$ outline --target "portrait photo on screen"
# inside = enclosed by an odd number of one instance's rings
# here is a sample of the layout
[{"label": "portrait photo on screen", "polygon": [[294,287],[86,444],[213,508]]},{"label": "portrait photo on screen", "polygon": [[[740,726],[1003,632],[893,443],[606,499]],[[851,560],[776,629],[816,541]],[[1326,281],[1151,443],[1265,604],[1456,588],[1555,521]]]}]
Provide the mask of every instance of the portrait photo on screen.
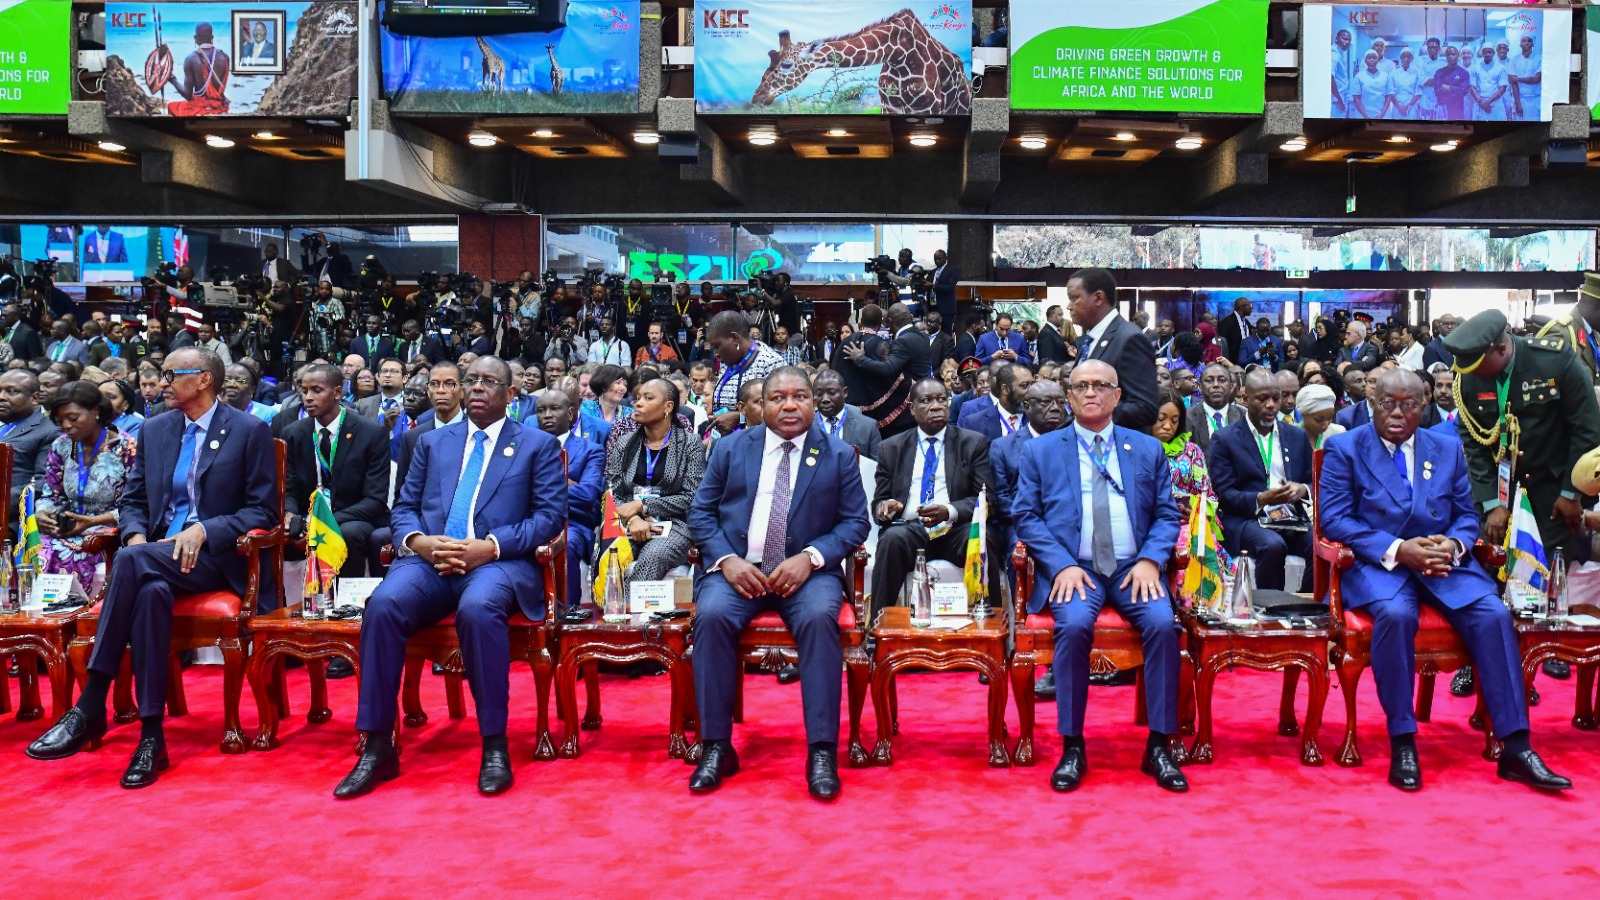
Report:
[{"label": "portrait photo on screen", "polygon": [[87,283],[108,282],[134,283],[147,272],[147,260],[149,253],[149,230],[142,226],[124,226],[90,225],[83,228],[79,241],[79,259],[82,270],[82,281]]},{"label": "portrait photo on screen", "polygon": [[275,75],[284,73],[285,48],[283,39],[285,18],[285,11],[253,10],[232,12],[234,53],[234,71],[244,74],[260,74]]}]

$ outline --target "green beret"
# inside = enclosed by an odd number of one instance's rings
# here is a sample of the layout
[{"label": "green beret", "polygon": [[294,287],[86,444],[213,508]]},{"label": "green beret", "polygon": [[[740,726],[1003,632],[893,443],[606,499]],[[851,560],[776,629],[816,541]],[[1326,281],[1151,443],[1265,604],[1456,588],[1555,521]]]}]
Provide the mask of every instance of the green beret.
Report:
[{"label": "green beret", "polygon": [[1457,326],[1444,340],[1445,349],[1454,355],[1459,363],[1469,363],[1478,359],[1492,345],[1500,340],[1508,325],[1505,314],[1498,310],[1490,309],[1479,313]]}]

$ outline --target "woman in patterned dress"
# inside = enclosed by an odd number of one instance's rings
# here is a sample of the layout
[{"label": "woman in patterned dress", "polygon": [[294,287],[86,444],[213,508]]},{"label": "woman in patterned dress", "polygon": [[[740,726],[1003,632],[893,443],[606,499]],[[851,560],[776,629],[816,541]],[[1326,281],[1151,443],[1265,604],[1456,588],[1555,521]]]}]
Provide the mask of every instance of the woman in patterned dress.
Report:
[{"label": "woman in patterned dress", "polygon": [[[619,517],[632,542],[634,561],[623,574],[624,589],[635,580],[660,580],[676,567],[686,564],[692,541],[685,520],[705,470],[705,451],[694,430],[674,414],[679,402],[678,388],[669,381],[658,379],[639,385],[631,414],[639,427],[618,440],[614,434],[606,465],[606,485],[613,495]],[[594,562],[598,570],[601,547],[597,544]]]},{"label": "woman in patterned dress", "polygon": [[115,532],[118,522],[118,504],[135,458],[136,440],[118,430],[113,422],[116,417],[111,404],[91,382],[77,381],[64,385],[50,404],[50,417],[62,431],[48,449],[43,475],[43,489],[36,502],[36,513],[41,533],[41,572],[75,575],[86,591],[94,591],[97,566],[104,561],[103,555],[83,552],[84,538]]},{"label": "woman in patterned dress", "polygon": [[1231,571],[1231,564],[1222,545],[1220,522],[1216,514],[1217,500],[1209,478],[1205,454],[1191,439],[1190,433],[1181,431],[1185,418],[1185,407],[1177,393],[1169,388],[1161,394],[1158,417],[1151,434],[1161,441],[1168,457],[1173,483],[1173,492],[1183,518],[1177,545],[1181,549],[1191,545],[1190,518],[1197,497],[1208,503],[1210,510],[1207,523],[1213,532],[1223,572]]}]

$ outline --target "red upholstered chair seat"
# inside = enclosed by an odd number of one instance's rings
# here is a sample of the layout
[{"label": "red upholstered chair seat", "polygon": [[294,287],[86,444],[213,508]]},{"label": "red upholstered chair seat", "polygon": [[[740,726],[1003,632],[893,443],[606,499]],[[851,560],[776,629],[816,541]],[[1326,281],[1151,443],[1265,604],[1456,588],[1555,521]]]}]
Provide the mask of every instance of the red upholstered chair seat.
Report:
[{"label": "red upholstered chair seat", "polygon": [[[1122,615],[1108,606],[1104,606],[1100,612],[1095,623],[1095,630],[1131,629],[1130,625]],[[1031,613],[1026,616],[1024,627],[1029,630],[1053,631],[1054,626],[1054,617],[1047,613]]]},{"label": "red upholstered chair seat", "polygon": [[241,608],[241,597],[230,591],[210,591],[194,594],[176,596],[172,610],[174,617],[191,617],[218,618],[239,616]]},{"label": "red upholstered chair seat", "polygon": [[[1439,611],[1427,604],[1421,604],[1419,615],[1419,631],[1451,630],[1450,624]],[[1344,616],[1345,628],[1353,632],[1365,633],[1372,631],[1372,618],[1364,609],[1346,610]]]},{"label": "red upholstered chair seat", "polygon": [[[770,610],[758,614],[752,621],[750,627],[757,629],[780,629],[785,626],[778,612]],[[842,604],[838,618],[838,625],[841,630],[849,630],[856,628],[857,620],[854,605],[849,602]]]}]

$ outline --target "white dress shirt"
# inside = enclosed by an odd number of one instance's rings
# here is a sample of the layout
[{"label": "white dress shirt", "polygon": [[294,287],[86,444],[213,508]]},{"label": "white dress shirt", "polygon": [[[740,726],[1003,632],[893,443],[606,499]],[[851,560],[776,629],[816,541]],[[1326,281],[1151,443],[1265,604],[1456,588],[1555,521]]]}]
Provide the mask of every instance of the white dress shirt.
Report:
[{"label": "white dress shirt", "polygon": [[944,458],[945,442],[948,429],[943,429],[931,436],[919,429],[915,432],[917,440],[913,450],[913,465],[909,486],[909,494],[901,518],[905,520],[918,520],[917,510],[922,506],[921,494],[924,471],[924,460],[930,437],[935,441],[936,454],[939,464],[933,478],[933,495],[928,505],[941,505],[947,510],[947,521],[953,525],[957,516],[956,511],[950,500],[946,475],[948,467]]},{"label": "white dress shirt", "polygon": [[1102,320],[1086,332],[1086,336],[1089,340],[1088,347],[1091,356],[1113,321],[1119,317],[1119,313],[1115,309],[1111,309]]},{"label": "white dress shirt", "polygon": [[[1115,487],[1109,487],[1108,494],[1111,517],[1113,550],[1117,560],[1127,560],[1137,553],[1125,493],[1127,484],[1121,473],[1118,448],[1115,442],[1114,423],[1108,423],[1102,431],[1093,432],[1074,421],[1075,440],[1081,440],[1093,449],[1096,436],[1104,438],[1108,452],[1106,468],[1115,484],[1122,487],[1122,492]],[[1093,482],[1097,468],[1088,453],[1081,444],[1077,449],[1082,512],[1082,528],[1077,554],[1080,563],[1093,563]]]},{"label": "white dress shirt", "polygon": [[[461,468],[458,473],[458,484],[469,463],[475,434],[482,430],[487,436],[483,446],[485,451],[477,482],[474,486],[467,522],[468,539],[475,539],[475,510],[484,475],[487,469],[504,425],[507,419],[503,417],[486,428],[480,428],[467,419],[467,431]],[[405,535],[400,541],[398,555],[413,555],[414,551],[409,548],[409,539],[423,532],[413,531]],[[500,559],[499,541],[491,534],[484,537],[495,546],[495,559]],[[451,489],[449,502],[453,503],[455,492]],[[463,415],[458,411],[457,419]],[[445,427],[441,423],[435,427]],[[448,515],[448,504],[445,511]]]}]

